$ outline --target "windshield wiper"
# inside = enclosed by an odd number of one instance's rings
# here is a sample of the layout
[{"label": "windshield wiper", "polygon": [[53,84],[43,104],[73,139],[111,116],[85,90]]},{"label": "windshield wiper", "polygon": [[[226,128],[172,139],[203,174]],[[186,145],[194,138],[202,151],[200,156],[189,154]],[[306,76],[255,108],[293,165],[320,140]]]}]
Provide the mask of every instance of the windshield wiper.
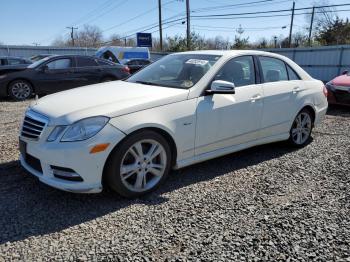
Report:
[{"label": "windshield wiper", "polygon": [[152,82],[142,81],[136,81],[136,83],[138,83],[148,85],[153,85],[158,86],[160,85]]}]

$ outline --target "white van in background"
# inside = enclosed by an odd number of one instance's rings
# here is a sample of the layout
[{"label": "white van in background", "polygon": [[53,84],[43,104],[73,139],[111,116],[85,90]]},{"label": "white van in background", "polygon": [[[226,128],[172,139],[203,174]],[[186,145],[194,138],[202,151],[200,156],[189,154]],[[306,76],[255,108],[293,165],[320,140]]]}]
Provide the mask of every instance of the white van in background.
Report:
[{"label": "white van in background", "polygon": [[104,46],[106,47],[101,47],[96,53],[95,55],[100,58],[106,59],[114,62],[123,64],[127,62],[128,60],[138,58],[146,59],[150,59],[150,53],[148,48],[146,47],[129,47],[109,46]]}]

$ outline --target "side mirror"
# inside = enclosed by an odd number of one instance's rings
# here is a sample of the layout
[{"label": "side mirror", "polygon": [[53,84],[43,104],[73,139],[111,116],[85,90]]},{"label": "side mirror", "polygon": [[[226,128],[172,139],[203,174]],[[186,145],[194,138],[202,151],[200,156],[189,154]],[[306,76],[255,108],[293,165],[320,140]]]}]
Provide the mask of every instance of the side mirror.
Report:
[{"label": "side mirror", "polygon": [[349,71],[348,70],[344,70],[342,73],[342,75],[344,75],[348,74]]},{"label": "side mirror", "polygon": [[216,80],[211,83],[211,87],[208,91],[207,89],[206,92],[208,94],[235,94],[235,87],[234,83],[226,81],[220,80]]}]

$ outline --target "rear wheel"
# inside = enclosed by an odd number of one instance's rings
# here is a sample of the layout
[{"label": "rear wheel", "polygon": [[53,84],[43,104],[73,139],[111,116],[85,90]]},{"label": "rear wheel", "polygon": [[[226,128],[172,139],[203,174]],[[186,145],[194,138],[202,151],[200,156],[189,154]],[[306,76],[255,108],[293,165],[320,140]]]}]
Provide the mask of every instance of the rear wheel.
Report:
[{"label": "rear wheel", "polygon": [[304,109],[299,112],[294,121],[291,128],[289,142],[294,146],[298,147],[302,147],[309,142],[310,139],[313,126],[313,118],[311,113],[309,109]]},{"label": "rear wheel", "polygon": [[11,82],[8,89],[9,96],[13,99],[17,101],[21,101],[27,99],[32,95],[33,91],[33,89],[31,85],[28,81],[22,80],[18,80]]},{"label": "rear wheel", "polygon": [[114,150],[108,160],[105,171],[105,175],[106,181],[110,187],[121,195],[125,197],[131,198],[140,196],[155,190],[166,178],[169,172],[171,161],[171,150],[166,140],[159,134],[153,131],[146,130],[134,134],[124,140],[121,145]]}]

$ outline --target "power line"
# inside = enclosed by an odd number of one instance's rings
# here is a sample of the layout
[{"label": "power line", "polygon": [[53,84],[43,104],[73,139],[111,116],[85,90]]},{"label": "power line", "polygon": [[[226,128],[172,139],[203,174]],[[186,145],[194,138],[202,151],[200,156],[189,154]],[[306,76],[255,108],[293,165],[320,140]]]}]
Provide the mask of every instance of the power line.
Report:
[{"label": "power line", "polygon": [[[85,15],[80,18],[70,25],[72,26],[76,25],[76,24],[92,14],[101,11],[98,9],[107,8],[114,3],[115,0],[107,0],[102,4],[97,7],[89,12]],[[54,38],[55,36],[60,35],[64,32],[65,29],[63,29],[56,34],[44,39],[40,40],[39,43],[41,43],[49,40]]]},{"label": "power line", "polygon": [[[244,19],[251,19],[260,18],[279,17],[283,17],[290,16],[290,14],[279,14],[281,15],[275,14],[277,15],[267,15],[249,16],[245,16],[239,17],[241,16],[229,17],[196,17],[193,19],[198,20],[225,20]],[[313,14],[310,12],[305,12],[301,13],[296,13],[293,15],[308,15]],[[350,11],[350,9],[345,9],[345,10],[327,11],[328,12],[341,12]],[[323,12],[314,12],[317,13],[325,13]],[[289,11],[291,11],[290,9]]]},{"label": "power line", "polygon": [[273,2],[278,0],[263,0],[261,1],[257,1],[245,3],[237,4],[224,5],[200,8],[196,9],[193,10],[192,13],[208,12],[209,11],[220,10],[224,9],[225,10],[234,8],[236,9],[241,7],[242,8],[259,6],[264,5],[281,3],[285,2],[289,2],[291,0],[286,0],[275,2]]},{"label": "power line", "polygon": [[91,15],[96,15],[96,13],[97,13],[104,10],[115,3],[115,0],[107,0],[105,2],[81,17],[71,24],[71,26],[74,26],[78,24],[78,23],[81,24],[81,20],[82,21],[86,18],[90,19],[91,17]]},{"label": "power line", "polygon": [[[111,12],[117,8],[119,8],[123,5],[127,3],[127,1],[122,0],[118,2],[114,2],[117,3],[114,7],[109,8],[106,12],[104,12],[89,20],[83,23],[91,23],[91,22],[96,20],[102,17]],[[82,24],[81,22],[80,25]]]},{"label": "power line", "polygon": [[[116,25],[110,27],[102,31],[103,32],[105,32],[120,26],[125,24],[129,23],[129,22],[141,17],[158,9],[158,6],[157,6],[135,16]],[[171,0],[167,2],[162,5],[166,5],[176,1],[177,0]]]},{"label": "power line", "polygon": [[[292,10],[293,9],[282,9],[278,10],[260,11],[252,12],[238,13],[220,14],[199,15],[194,15],[190,17],[197,18],[206,17],[204,18],[212,17],[221,17],[234,16],[247,15],[262,14],[273,13],[288,12]],[[339,4],[335,5],[332,5],[316,6],[316,8],[338,7],[343,6],[350,6],[350,4]],[[296,8],[294,9],[295,11],[312,9],[314,7],[306,7],[302,8]]]},{"label": "power line", "polygon": [[[128,38],[135,35],[135,33],[140,31],[140,29],[139,28],[132,31],[134,32],[128,35],[125,35],[122,37],[117,38],[112,40],[106,41],[101,43],[101,45],[110,43],[116,40],[121,40],[127,38]],[[180,21],[185,19],[184,17],[182,18],[176,19],[161,23],[164,25]],[[148,28],[143,29],[142,31],[148,31],[157,27],[158,27],[158,24],[156,23],[157,24]],[[158,32],[158,29],[157,31],[154,32]],[[131,32],[130,30],[129,32]]]}]

